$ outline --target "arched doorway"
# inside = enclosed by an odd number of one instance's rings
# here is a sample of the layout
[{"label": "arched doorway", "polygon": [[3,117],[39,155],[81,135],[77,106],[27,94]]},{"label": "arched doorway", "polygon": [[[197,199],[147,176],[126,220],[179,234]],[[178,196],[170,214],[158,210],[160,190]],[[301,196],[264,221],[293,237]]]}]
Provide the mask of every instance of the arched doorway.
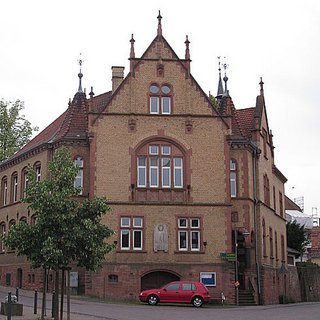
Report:
[{"label": "arched doorway", "polygon": [[154,271],[148,273],[141,277],[141,290],[146,290],[156,288],[158,288],[170,282],[174,281],[178,281],[181,279],[178,275],[168,271]]}]

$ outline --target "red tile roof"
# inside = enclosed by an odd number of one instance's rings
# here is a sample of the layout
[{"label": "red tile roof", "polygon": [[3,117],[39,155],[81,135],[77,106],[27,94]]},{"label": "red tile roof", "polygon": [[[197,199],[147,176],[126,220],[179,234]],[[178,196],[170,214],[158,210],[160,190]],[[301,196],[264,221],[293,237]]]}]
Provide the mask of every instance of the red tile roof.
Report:
[{"label": "red tile roof", "polygon": [[237,134],[249,139],[252,137],[252,131],[254,128],[254,122],[255,108],[248,108],[244,109],[241,109],[235,110],[234,115],[232,122],[232,126],[233,134]]}]

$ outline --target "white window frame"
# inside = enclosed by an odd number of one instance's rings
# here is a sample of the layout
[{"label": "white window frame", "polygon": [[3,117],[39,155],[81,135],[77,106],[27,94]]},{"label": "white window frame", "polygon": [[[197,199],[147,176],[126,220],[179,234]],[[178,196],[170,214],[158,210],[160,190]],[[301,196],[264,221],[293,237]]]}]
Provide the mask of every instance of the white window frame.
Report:
[{"label": "white window frame", "polygon": [[[153,157],[153,156],[149,158],[149,182],[150,188],[158,188],[159,186],[159,158],[157,157]],[[152,184],[152,172],[155,171],[156,173],[156,183],[154,184]],[[156,160],[157,165],[151,165],[151,162],[152,160]]]},{"label": "white window frame", "polygon": [[[183,188],[183,158],[181,157],[174,157],[173,160],[174,171],[173,175],[174,181],[174,188]],[[178,171],[178,169],[181,173],[181,185],[178,185],[176,179],[176,171]],[[177,166],[175,162],[175,160],[176,160],[179,159],[181,160],[181,166]]]},{"label": "white window frame", "polygon": [[[165,188],[171,188],[171,158],[167,158],[163,157],[162,159],[161,157],[162,165],[161,163],[162,173],[162,187]],[[164,184],[164,180],[165,172],[167,173],[168,177],[168,184],[166,185]],[[164,161],[169,161],[169,166],[164,166]]]},{"label": "white window frame", "polygon": [[[143,231],[144,233],[143,226],[144,222],[143,221],[143,217],[128,216],[124,216],[120,218],[120,228],[121,226],[120,235],[120,246],[121,250],[129,250],[138,251],[143,249]],[[124,234],[128,235],[128,243],[129,245],[124,247],[123,244],[123,236]],[[135,246],[135,241],[137,238],[135,237],[139,237],[140,246]]]},{"label": "white window frame", "polygon": [[38,183],[41,179],[41,165],[37,165],[36,168],[36,180]]},{"label": "white window frame", "polygon": [[230,162],[230,194],[231,198],[233,198],[237,197],[237,164],[235,160],[233,159],[231,159]]},{"label": "white window frame", "polygon": [[[161,113],[164,114],[171,114],[171,96],[162,96],[161,99]],[[164,100],[167,99],[168,99],[168,111],[165,112],[164,109]]]},{"label": "white window frame", "polygon": [[[130,239],[131,241],[130,237],[131,239],[130,234],[130,229],[121,229],[121,250],[130,250],[131,243],[129,242],[131,242]],[[123,235],[125,232],[128,233],[128,247],[124,247],[123,244]]]},{"label": "white window frame", "polygon": [[[159,114],[160,110],[159,112],[160,102],[159,104],[160,97],[158,96],[150,96],[150,114]],[[152,111],[152,105],[153,107],[152,101],[153,99],[156,103],[156,111]]]},{"label": "white window frame", "polygon": [[13,177],[13,197],[12,199],[14,203],[17,202],[18,198],[18,177],[19,176],[15,175]]},{"label": "white window frame", "polygon": [[77,157],[75,160],[75,165],[78,165],[79,167],[79,171],[77,173],[76,178],[75,176],[74,186],[80,188],[79,196],[83,194],[83,172],[84,162],[82,157]]},{"label": "white window frame", "polygon": [[3,204],[4,206],[8,204],[8,180],[4,180],[3,185]]},{"label": "white window frame", "polygon": [[[178,233],[178,241],[179,251],[188,251],[188,230],[179,230]],[[185,234],[185,239],[186,237],[185,243],[186,247],[185,248],[181,246],[181,235],[184,234]]]},{"label": "white window frame", "polygon": [[[137,171],[138,169],[137,176],[138,174],[137,181],[138,187],[146,187],[147,175],[147,157],[144,157],[140,156],[139,158],[138,156]],[[140,178],[140,170],[143,170],[144,172],[144,181],[141,181]],[[145,164],[144,165],[140,165],[140,159],[144,159]]]},{"label": "white window frame", "polygon": [[[199,230],[191,230],[190,233],[190,247],[191,251],[200,251],[200,239],[201,235]],[[193,234],[197,234],[198,236],[197,241],[198,239],[197,247],[194,248],[193,245],[192,240],[193,240],[192,236]]]}]

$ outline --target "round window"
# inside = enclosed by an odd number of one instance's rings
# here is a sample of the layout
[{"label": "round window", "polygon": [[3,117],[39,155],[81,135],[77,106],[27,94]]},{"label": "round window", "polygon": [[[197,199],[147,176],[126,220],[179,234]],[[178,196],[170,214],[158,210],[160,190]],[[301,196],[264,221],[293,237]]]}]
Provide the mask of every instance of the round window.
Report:
[{"label": "round window", "polygon": [[161,88],[161,91],[165,94],[169,94],[171,90],[169,86],[165,85],[164,84]]},{"label": "round window", "polygon": [[150,92],[154,94],[158,93],[159,91],[159,87],[156,85],[151,85],[150,88]]}]

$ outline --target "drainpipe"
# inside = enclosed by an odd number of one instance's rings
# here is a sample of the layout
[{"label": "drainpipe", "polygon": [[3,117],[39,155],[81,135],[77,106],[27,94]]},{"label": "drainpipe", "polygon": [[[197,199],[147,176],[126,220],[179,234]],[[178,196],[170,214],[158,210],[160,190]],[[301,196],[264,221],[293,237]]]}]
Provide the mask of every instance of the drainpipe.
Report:
[{"label": "drainpipe", "polygon": [[258,229],[257,208],[257,187],[256,166],[256,161],[258,153],[257,146],[253,144],[253,151],[252,155],[253,161],[253,198],[254,202],[253,211],[254,223],[255,245],[255,256],[256,268],[257,278],[258,300],[258,304],[260,305],[262,304],[261,297],[261,285],[260,264],[260,259],[258,247]]}]

